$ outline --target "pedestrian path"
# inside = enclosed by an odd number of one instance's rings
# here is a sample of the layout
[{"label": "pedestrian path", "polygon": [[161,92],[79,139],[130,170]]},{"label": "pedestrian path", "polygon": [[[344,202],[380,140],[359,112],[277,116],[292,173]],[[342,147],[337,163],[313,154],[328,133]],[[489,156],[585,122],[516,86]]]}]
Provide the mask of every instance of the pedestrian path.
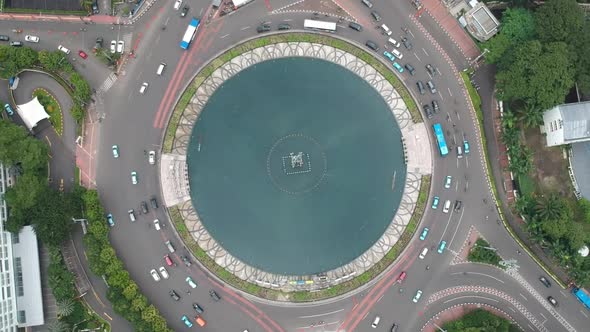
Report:
[{"label": "pedestrian path", "polygon": [[126,50],[123,50],[124,52],[129,51],[132,49],[132,39],[133,35],[132,32],[127,32],[129,33],[124,33],[120,39],[124,41]]},{"label": "pedestrian path", "polygon": [[102,84],[97,91],[97,93],[101,94],[107,92],[117,80],[117,75],[114,74],[116,73],[111,73],[105,80]]}]

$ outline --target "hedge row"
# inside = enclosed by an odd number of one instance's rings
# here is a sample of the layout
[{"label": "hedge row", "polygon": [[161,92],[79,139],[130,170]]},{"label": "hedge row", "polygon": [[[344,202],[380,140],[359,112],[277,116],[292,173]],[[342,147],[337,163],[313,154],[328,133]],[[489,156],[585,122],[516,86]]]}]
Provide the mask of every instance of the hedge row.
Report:
[{"label": "hedge row", "polygon": [[141,293],[137,284],[131,279],[122,262],[117,256],[108,239],[109,228],[106,223],[104,210],[100,202],[97,190],[87,190],[83,195],[84,209],[88,223],[88,232],[85,236],[86,252],[91,270],[98,275],[104,275],[109,287],[107,296],[115,311],[124,317],[134,325],[135,331],[150,332],[173,332],[167,326],[166,321],[153,304],[149,304],[147,298]]}]

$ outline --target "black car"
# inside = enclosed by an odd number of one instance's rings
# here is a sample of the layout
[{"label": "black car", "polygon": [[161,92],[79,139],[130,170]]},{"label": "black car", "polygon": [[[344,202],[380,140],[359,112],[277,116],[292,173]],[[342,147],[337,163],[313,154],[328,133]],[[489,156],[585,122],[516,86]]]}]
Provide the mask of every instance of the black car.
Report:
[{"label": "black car", "polygon": [[425,104],[424,106],[423,104],[423,109],[425,113],[429,119],[433,117],[433,114],[432,109],[429,104]]},{"label": "black car", "polygon": [[408,64],[407,64],[404,66],[406,69],[412,76],[415,75],[415,69],[412,65]]},{"label": "black car", "polygon": [[190,267],[192,264],[190,260],[189,261],[188,257],[183,255],[182,257],[181,255],[181,259],[187,267]]},{"label": "black car", "polygon": [[142,201],[141,204],[141,209],[143,214],[147,214],[148,212],[148,207],[146,202],[144,201]]},{"label": "black car", "polygon": [[432,101],[432,106],[435,113],[438,113],[440,109],[439,107],[439,103],[435,100]]},{"label": "black car", "polygon": [[416,84],[419,91],[420,95],[424,95],[425,93],[425,91],[424,86],[422,81],[418,81]]},{"label": "black car", "polygon": [[371,41],[367,41],[366,44],[366,46],[375,51],[378,51],[379,49],[379,47],[375,42]]},{"label": "black car", "polygon": [[406,49],[411,50],[413,48],[413,44],[411,43],[407,37],[403,37],[401,40],[403,44],[406,48]]},{"label": "black car", "polygon": [[398,328],[398,325],[397,324],[393,324],[391,328],[391,332],[397,332]]},{"label": "black car", "polygon": [[540,278],[539,276],[539,281],[543,283],[547,288],[551,287],[551,283],[548,279],[543,276],[541,276]]},{"label": "black car", "polygon": [[0,41],[9,41],[10,38],[8,37],[10,36],[4,35],[0,35]]},{"label": "black car", "polygon": [[201,314],[205,311],[204,310],[198,303],[193,303],[192,305],[194,309],[197,313]]},{"label": "black car", "polygon": [[427,64],[425,67],[429,74],[433,76],[433,77],[436,76],[437,73],[435,68],[430,64]]},{"label": "black car", "polygon": [[155,196],[152,196],[150,200],[151,206],[153,209],[157,209],[158,207],[158,205],[157,200]]},{"label": "black car", "polygon": [[92,7],[92,12],[94,15],[99,14],[99,10],[97,2],[93,2]]},{"label": "black car", "polygon": [[185,7],[184,5],[181,11],[180,14],[181,17],[185,17],[187,14],[189,10],[189,7],[185,5]]},{"label": "black car", "polygon": [[22,47],[23,45],[24,44],[20,41],[14,41],[9,43],[11,44],[9,45],[16,47]]},{"label": "black car", "polygon": [[257,27],[257,31],[258,33],[267,32],[271,30],[271,26],[267,24],[262,24]]},{"label": "black car", "polygon": [[376,22],[377,22],[381,21],[381,17],[379,13],[375,11],[373,11],[372,10],[371,15]]},{"label": "black car", "polygon": [[216,301],[219,301],[221,299],[219,295],[213,290],[210,290],[209,293],[212,298]]},{"label": "black car", "polygon": [[173,290],[172,289],[169,293],[169,294],[175,301],[179,301],[180,300],[180,296]]},{"label": "black car", "polygon": [[354,30],[359,31],[359,32],[363,30],[362,26],[359,24],[354,22],[350,22],[349,25],[350,28]]},{"label": "black car", "polygon": [[456,212],[460,211],[460,210],[462,206],[462,201],[458,200],[456,200],[454,205],[454,209]]},{"label": "black car", "polygon": [[280,23],[282,24],[279,24],[277,28],[279,29],[277,30],[290,30],[291,28],[290,24],[284,23]]}]

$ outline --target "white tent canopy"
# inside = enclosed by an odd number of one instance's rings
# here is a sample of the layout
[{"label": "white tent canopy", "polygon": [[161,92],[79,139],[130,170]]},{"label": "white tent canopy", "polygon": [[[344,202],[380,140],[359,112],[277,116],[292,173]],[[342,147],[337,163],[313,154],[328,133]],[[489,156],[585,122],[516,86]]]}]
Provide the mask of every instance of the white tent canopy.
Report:
[{"label": "white tent canopy", "polygon": [[32,130],[41,120],[49,118],[49,115],[45,111],[44,107],[39,103],[37,96],[26,104],[17,105],[17,111],[19,115],[29,130]]}]

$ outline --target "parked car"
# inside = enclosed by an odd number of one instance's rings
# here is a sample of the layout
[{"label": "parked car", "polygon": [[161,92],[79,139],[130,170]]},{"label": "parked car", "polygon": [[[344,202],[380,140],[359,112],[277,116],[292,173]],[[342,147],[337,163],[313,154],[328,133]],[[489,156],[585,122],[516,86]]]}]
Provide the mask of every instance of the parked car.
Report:
[{"label": "parked car", "polygon": [[152,196],[150,199],[150,204],[153,209],[157,209],[158,207],[158,205],[157,200],[155,196]]},{"label": "parked car", "polygon": [[26,35],[25,37],[25,41],[33,43],[38,43],[40,39],[39,38],[38,36],[30,35]]},{"label": "parked car", "polygon": [[110,53],[112,54],[116,53],[117,42],[114,40],[112,40],[110,46]]},{"label": "parked car", "polygon": [[153,224],[154,222],[154,227],[158,232],[161,229],[160,224],[158,219],[154,219]]},{"label": "parked car", "polygon": [[10,40],[9,36],[5,35],[0,35],[0,41],[8,41]]},{"label": "parked car", "polygon": [[125,42],[123,40],[119,40],[117,43],[117,53],[123,53],[125,48]]},{"label": "parked car", "polygon": [[179,301],[180,300],[180,296],[173,290],[170,290],[169,294],[175,301]]},{"label": "parked car", "polygon": [[174,266],[176,265],[168,254],[164,256],[165,261],[168,266]]},{"label": "parked car", "polygon": [[403,67],[396,62],[393,62],[393,66],[399,73],[403,73],[404,70]]},{"label": "parked car", "polygon": [[4,106],[4,108],[8,116],[13,116],[14,114],[14,112],[11,106],[9,105],[11,104],[6,103]]},{"label": "parked car", "polygon": [[97,37],[95,43],[95,45],[93,49],[93,52],[97,52],[98,50],[103,48],[103,43],[104,41],[102,37]]},{"label": "parked car", "polygon": [[366,46],[373,50],[374,51],[379,51],[379,46],[374,42],[369,40],[369,41],[366,42]]},{"label": "parked car", "polygon": [[183,255],[182,254],[181,259],[185,265],[185,266],[190,267],[192,264],[190,260],[187,256]]},{"label": "parked car", "polygon": [[397,49],[393,49],[392,52],[396,58],[400,59],[400,61],[403,57],[403,54],[398,50]]},{"label": "parked car", "polygon": [[88,55],[83,50],[79,50],[78,53],[79,56],[83,59],[87,59]]},{"label": "parked car", "polygon": [[371,15],[376,22],[377,22],[381,21],[381,17],[379,13],[375,11],[373,11],[372,10]]},{"label": "parked car", "polygon": [[95,15],[99,14],[99,10],[97,1],[96,1],[92,3],[92,13]]},{"label": "parked car", "polygon": [[384,51],[383,54],[386,58],[393,62],[396,60],[395,56],[389,52],[388,51]]},{"label": "parked car", "polygon": [[133,222],[137,221],[136,220],[135,214],[133,209],[129,210],[128,209],[128,214],[131,221]]},{"label": "parked car", "polygon": [[190,328],[192,328],[193,324],[190,320],[186,315],[183,315],[181,318],[181,319],[186,326]]},{"label": "parked car", "polygon": [[59,50],[63,52],[68,55],[69,55],[71,51],[67,48],[61,45],[58,45],[58,50]]},{"label": "parked car", "polygon": [[22,47],[23,45],[24,44],[20,41],[12,41],[11,43],[10,41],[10,46],[17,47]]},{"label": "parked car", "polygon": [[407,273],[404,271],[402,271],[398,277],[397,280],[398,284],[399,283],[403,282],[407,276]]}]

